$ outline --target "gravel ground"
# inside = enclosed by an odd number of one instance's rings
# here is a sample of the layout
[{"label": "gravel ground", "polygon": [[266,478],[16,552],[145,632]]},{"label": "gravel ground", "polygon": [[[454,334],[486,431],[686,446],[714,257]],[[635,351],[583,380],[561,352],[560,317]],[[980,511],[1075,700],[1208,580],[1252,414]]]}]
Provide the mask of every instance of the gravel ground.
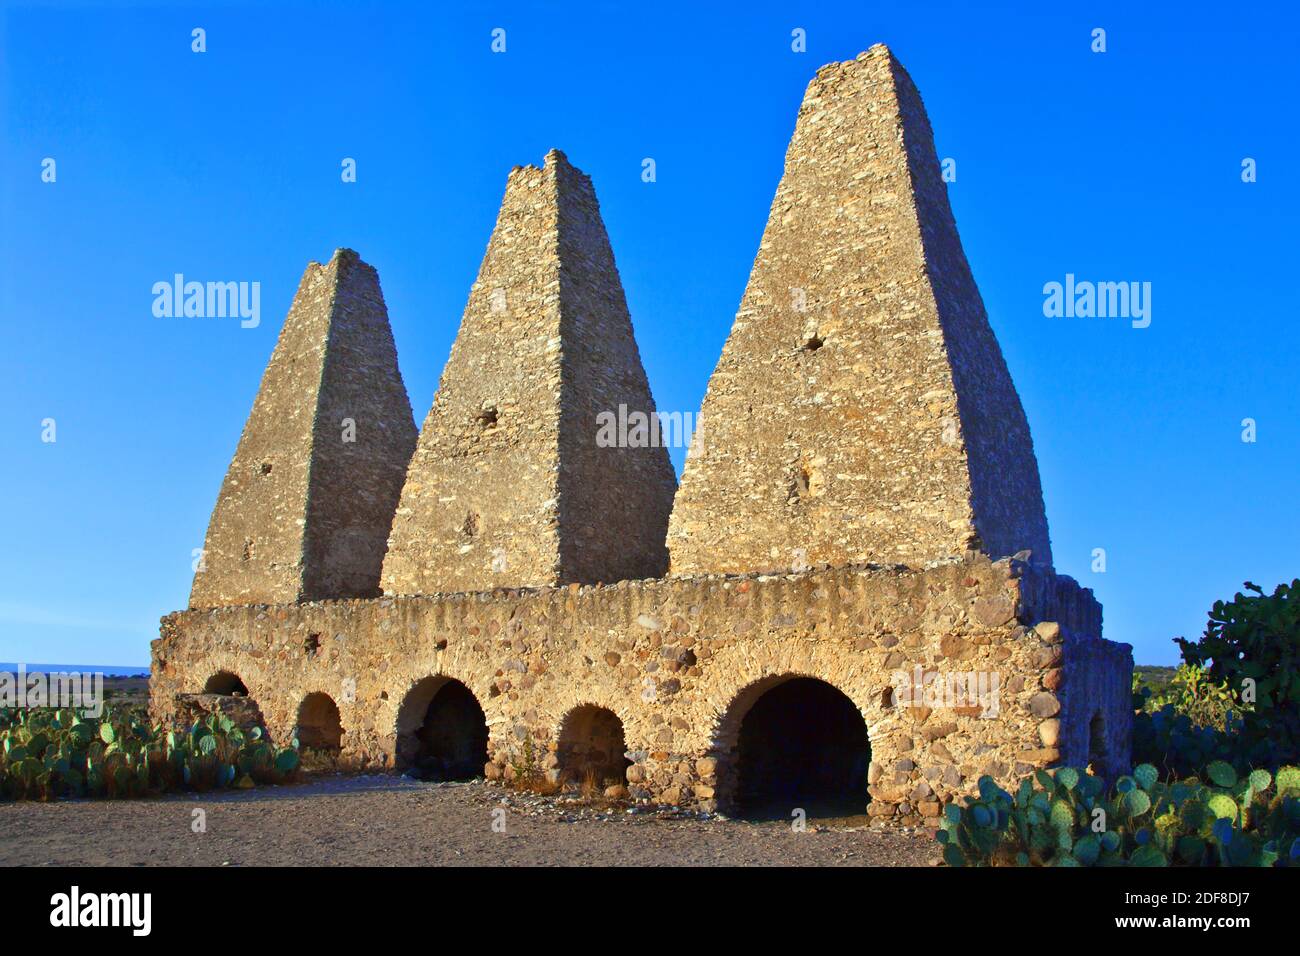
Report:
[{"label": "gravel ground", "polygon": [[[292,786],[199,795],[170,796],[136,801],[74,801],[0,804],[0,865],[248,866],[415,865],[689,865],[818,865],[929,866],[938,863],[937,843],[923,831],[867,827],[862,818],[810,822],[805,832],[795,833],[787,821],[753,822],[701,818],[682,811],[627,812],[626,808],[589,808],[547,798],[512,793],[483,782],[440,784],[383,776],[329,776]],[[195,809],[205,810],[206,833],[192,830]]]}]

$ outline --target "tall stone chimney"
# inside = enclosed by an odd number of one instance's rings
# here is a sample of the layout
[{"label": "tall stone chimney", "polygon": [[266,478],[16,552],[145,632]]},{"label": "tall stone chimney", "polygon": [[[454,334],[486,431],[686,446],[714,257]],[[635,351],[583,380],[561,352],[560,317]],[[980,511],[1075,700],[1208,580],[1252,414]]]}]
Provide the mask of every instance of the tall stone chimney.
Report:
[{"label": "tall stone chimney", "polygon": [[666,530],[676,479],[665,447],[607,447],[598,440],[603,414],[655,413],[618,274],[590,180],[555,149],[546,155],[544,168],[518,167],[511,171],[497,221],[408,473],[384,563],[383,590],[397,594],[465,591],[662,576],[667,570]]},{"label": "tall stone chimney", "polygon": [[416,434],[376,271],[351,250],[339,249],[326,266],[311,262],[302,278],[220,492],[207,532],[202,566],[193,579],[191,608],[318,599],[377,596],[385,545]]},{"label": "tall stone chimney", "polygon": [[998,557],[1031,549],[1033,562],[1050,568],[1051,556],[1041,488],[1028,425],[962,249],[921,98],[905,71],[885,46],[876,46],[855,60],[822,67],[807,89],[767,224],[738,314],[704,399],[699,429],[702,440],[688,457],[669,528],[673,574],[789,569],[822,563],[872,562],[917,565],[974,549]]}]

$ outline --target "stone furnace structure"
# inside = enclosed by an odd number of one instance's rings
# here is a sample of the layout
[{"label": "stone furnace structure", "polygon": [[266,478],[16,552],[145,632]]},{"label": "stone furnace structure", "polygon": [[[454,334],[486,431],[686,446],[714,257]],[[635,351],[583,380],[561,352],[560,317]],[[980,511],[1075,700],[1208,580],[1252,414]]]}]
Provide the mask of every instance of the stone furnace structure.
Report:
[{"label": "stone furnace structure", "polygon": [[748,285],[706,397],[679,488],[663,446],[599,441],[601,413],[656,412],[591,180],[553,150],[542,167],[515,168],[432,407],[417,437],[375,271],[347,249],[307,268],[217,501],[188,609],[166,616],[153,647],[152,705],[156,718],[178,722],[213,706],[260,714],[273,737],[331,753],[343,765],[600,787],[633,799],[709,808],[789,811],[835,800],[880,816],[930,821],[986,772],[1008,787],[1033,770],[1067,762],[1112,775],[1129,763],[1131,648],[1101,639],[1101,609],[1089,590],[1054,572],[1038,472],[1027,422],[960,244],[923,106],[911,79],[884,46],[820,69],[808,87]]}]

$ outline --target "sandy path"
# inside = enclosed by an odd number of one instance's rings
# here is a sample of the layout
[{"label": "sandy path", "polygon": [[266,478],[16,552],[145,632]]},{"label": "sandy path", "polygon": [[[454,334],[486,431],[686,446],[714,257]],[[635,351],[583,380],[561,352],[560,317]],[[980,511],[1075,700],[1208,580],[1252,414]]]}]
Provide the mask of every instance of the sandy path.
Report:
[{"label": "sandy path", "polygon": [[[793,833],[789,824],[665,818],[647,814],[572,812],[536,798],[511,796],[502,833],[492,828],[504,791],[481,783],[433,784],[388,777],[330,777],[295,786],[216,794],[172,796],[144,800],[0,804],[0,865],[270,865],[293,866],[366,865],[772,865],[933,865],[938,845],[921,833],[809,826],[808,832]],[[191,828],[195,808],[206,811],[206,833],[195,833]]]}]

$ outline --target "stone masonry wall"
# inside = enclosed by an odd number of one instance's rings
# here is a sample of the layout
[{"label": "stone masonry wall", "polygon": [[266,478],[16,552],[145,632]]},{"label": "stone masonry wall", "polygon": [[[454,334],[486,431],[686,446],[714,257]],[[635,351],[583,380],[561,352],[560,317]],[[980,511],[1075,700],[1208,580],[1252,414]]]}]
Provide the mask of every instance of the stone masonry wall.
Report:
[{"label": "stone masonry wall", "polygon": [[1050,550],[1038,474],[1025,417],[966,264],[939,172],[928,122],[914,86],[886,48],[877,46],[854,61],[823,66],[808,87],[747,288],[702,406],[699,446],[688,456],[669,528],[672,573],[685,575],[876,561],[916,566],[974,548],[999,558],[1029,548],[1034,562],[1050,568]]},{"label": "stone masonry wall", "polygon": [[[558,280],[552,192],[546,171],[528,165],[511,170],[497,221],[431,407],[423,424],[394,519],[381,581],[385,593],[471,590],[550,583],[556,579],[558,562],[558,461],[560,396]],[[498,554],[508,554],[508,564],[492,563]]]},{"label": "stone masonry wall", "polygon": [[652,417],[657,412],[643,367],[614,258],[590,179],[554,152],[560,263],[561,369],[564,386],[560,430],[559,516],[562,577],[555,583],[594,583],[664,576],[668,569],[667,526],[678,482],[665,445],[602,445],[597,441],[601,413],[617,415],[620,407]]},{"label": "stone masonry wall", "polygon": [[1030,549],[1032,563],[1051,568],[1052,559],[1041,486],[1029,425],[966,258],[941,174],[929,121],[919,93],[905,69],[887,51],[879,54],[889,62],[901,118],[901,127],[927,273],[942,330],[957,399],[960,438],[965,447],[972,508],[979,547],[995,558]]},{"label": "stone masonry wall", "polygon": [[313,431],[313,464],[304,539],[304,595],[310,597],[360,597],[380,595],[380,575],[392,519],[417,437],[411,408],[398,367],[396,351],[376,270],[347,250],[337,256],[339,280],[334,296],[332,321]]},{"label": "stone masonry wall", "polygon": [[510,174],[498,219],[410,468],[394,521],[382,577],[385,593],[404,594],[609,581],[663,574],[668,563],[664,538],[676,480],[665,448],[596,448],[597,414],[623,403],[646,413],[654,410],[618,276],[590,180],[553,149],[542,168],[517,166]]},{"label": "stone masonry wall", "polygon": [[[416,434],[376,272],[351,250],[340,249],[325,266],[313,261],[304,273],[218,497],[206,535],[203,563],[194,578],[190,601],[192,607],[377,595],[386,538]],[[354,425],[345,438],[345,417]]]},{"label": "stone masonry wall", "polygon": [[[342,710],[344,757],[362,766],[393,767],[399,750],[397,719],[406,695],[431,674],[454,678],[470,689],[484,710],[490,735],[488,776],[508,775],[530,741],[545,770],[558,770],[557,737],[566,715],[585,703],[607,708],[622,720],[631,767],[626,774],[634,798],[726,808],[736,785],[736,741],[744,714],[763,691],[794,675],[826,680],[853,701],[868,726],[872,758],[869,775],[873,814],[933,819],[942,802],[971,791],[979,774],[991,773],[1003,783],[1060,759],[1060,748],[1045,743],[1057,720],[1075,727],[1068,684],[1061,680],[1060,655],[1094,640],[1100,616],[1090,592],[1022,564],[973,555],[923,571],[854,566],[778,576],[715,576],[562,588],[184,611],[166,617],[153,650],[152,706],[157,719],[173,719],[178,694],[196,693],[220,670],[239,675],[279,740],[291,735],[301,703],[312,691],[329,694]],[[1000,675],[998,713],[988,719],[967,708],[897,706],[891,689],[916,665],[944,673],[981,671]],[[1112,702],[1087,700],[1088,720],[1097,706],[1113,721]],[[1041,619],[1049,610],[1065,623]],[[1128,756],[1113,750],[1117,766]]]}]

